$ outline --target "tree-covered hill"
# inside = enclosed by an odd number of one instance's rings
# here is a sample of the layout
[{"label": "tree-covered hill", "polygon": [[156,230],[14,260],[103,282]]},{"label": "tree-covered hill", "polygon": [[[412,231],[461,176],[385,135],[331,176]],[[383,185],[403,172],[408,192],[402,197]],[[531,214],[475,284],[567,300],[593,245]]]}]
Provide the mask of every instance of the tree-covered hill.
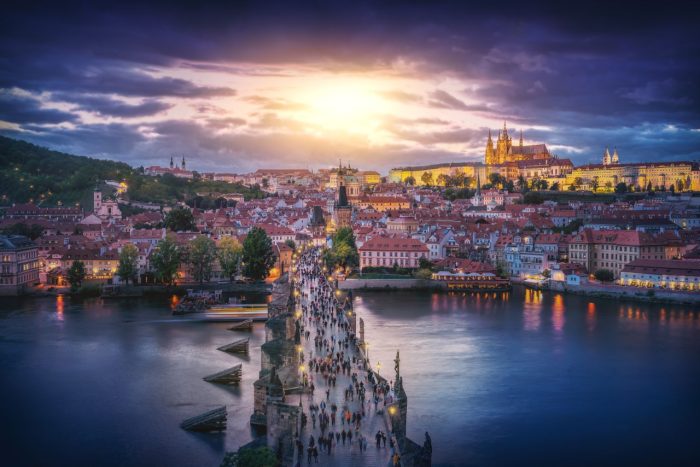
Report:
[{"label": "tree-covered hill", "polygon": [[40,203],[47,206],[80,204],[91,209],[92,189],[105,180],[125,181],[129,185],[127,198],[133,200],[169,204],[194,198],[199,193],[241,193],[247,198],[261,198],[266,195],[257,187],[249,187],[236,183],[216,182],[199,178],[193,180],[179,179],[169,175],[154,177],[143,175],[143,168],[133,168],[125,163],[72,155],[47,149],[30,143],[0,136],[0,205],[29,202]]},{"label": "tree-covered hill", "polygon": [[45,204],[55,205],[59,201],[70,204],[83,200],[85,194],[92,191],[98,181],[107,179],[116,180],[124,179],[133,173],[133,169],[125,163],[76,156],[51,150],[25,142],[0,136],[0,196],[3,205],[13,202],[26,202],[32,200],[37,203],[43,200]]}]

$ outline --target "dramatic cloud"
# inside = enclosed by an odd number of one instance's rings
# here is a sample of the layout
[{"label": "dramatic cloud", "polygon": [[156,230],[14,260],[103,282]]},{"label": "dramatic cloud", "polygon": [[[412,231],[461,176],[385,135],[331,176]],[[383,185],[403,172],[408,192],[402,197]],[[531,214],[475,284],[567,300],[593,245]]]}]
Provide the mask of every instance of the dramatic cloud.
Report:
[{"label": "dramatic cloud", "polygon": [[162,102],[152,99],[146,99],[136,104],[130,104],[126,102],[108,97],[96,95],[92,95],[57,93],[51,98],[63,101],[76,105],[76,109],[96,113],[104,116],[127,117],[139,117],[153,115],[160,113],[173,107],[173,105]]},{"label": "dramatic cloud", "polygon": [[641,8],[634,1],[580,3],[503,1],[495,9],[493,4],[465,4],[459,1],[397,2],[295,2],[270,0],[265,2],[246,1],[192,8],[176,3],[128,2],[18,4],[5,7],[0,22],[0,133],[76,153],[122,160],[137,164],[166,162],[171,154],[186,152],[191,166],[203,170],[223,167],[240,170],[279,165],[328,166],[341,157],[363,167],[380,169],[424,162],[482,159],[487,130],[501,127],[504,119],[515,132],[523,128],[527,142],[545,142],[559,155],[580,163],[598,160],[605,146],[616,146],[624,160],[694,159],[699,157],[700,100],[699,19],[693,10],[663,5]]},{"label": "dramatic cloud", "polygon": [[26,94],[13,92],[9,90],[4,90],[0,89],[0,121],[4,121],[16,124],[55,124],[67,122],[72,122],[77,120],[77,116],[71,113],[52,108],[45,108],[39,100]]}]

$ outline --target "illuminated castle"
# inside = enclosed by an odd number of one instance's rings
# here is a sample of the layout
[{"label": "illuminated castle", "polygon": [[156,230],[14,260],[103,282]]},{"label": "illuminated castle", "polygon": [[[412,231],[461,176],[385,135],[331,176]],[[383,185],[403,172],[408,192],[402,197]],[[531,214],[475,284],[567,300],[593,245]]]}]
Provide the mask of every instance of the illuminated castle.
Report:
[{"label": "illuminated castle", "polygon": [[508,134],[506,123],[504,122],[503,130],[499,132],[495,148],[490,129],[485,152],[485,165],[498,165],[511,162],[526,161],[552,158],[545,144],[527,145],[523,145],[523,134],[521,130],[520,135],[519,144],[513,145],[512,139]]}]

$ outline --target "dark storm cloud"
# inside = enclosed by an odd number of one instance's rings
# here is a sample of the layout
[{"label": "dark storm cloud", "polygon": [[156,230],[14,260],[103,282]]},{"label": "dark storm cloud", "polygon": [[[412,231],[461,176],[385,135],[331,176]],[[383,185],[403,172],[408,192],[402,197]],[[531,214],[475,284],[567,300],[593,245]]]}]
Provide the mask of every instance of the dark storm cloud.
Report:
[{"label": "dark storm cloud", "polygon": [[17,124],[54,124],[77,121],[78,117],[74,114],[60,110],[47,108],[43,108],[41,102],[36,98],[19,95],[8,92],[0,92],[0,120]]},{"label": "dark storm cloud", "polygon": [[199,86],[187,80],[169,77],[155,77],[143,72],[97,63],[89,67],[83,67],[78,63],[52,66],[49,62],[30,62],[25,69],[16,72],[0,69],[0,87],[10,87],[14,86],[37,92],[48,91],[97,93],[102,94],[116,94],[129,97],[148,97],[152,98],[163,97],[198,98],[236,95],[235,90],[227,87],[217,87]]},{"label": "dark storm cloud", "polygon": [[[540,140],[587,150],[574,161],[598,156],[602,139],[630,145],[631,158],[653,158],[667,150],[689,157],[697,153],[697,132],[691,131],[700,127],[700,31],[696,10],[674,6],[673,2],[649,6],[625,0],[620,2],[475,2],[388,1],[379,3],[359,0],[349,4],[339,1],[310,2],[248,1],[192,8],[173,3],[48,3],[6,4],[0,17],[0,88],[20,88],[34,92],[106,94],[114,97],[207,99],[236,94],[232,86],[201,86],[185,79],[148,74],[152,67],[167,67],[184,63],[186,68],[252,76],[282,76],[287,74],[271,66],[289,64],[319,64],[329,70],[390,69],[395,62],[410,63],[414,78],[441,76],[477,81],[480,85],[455,95],[437,89],[426,102],[434,107],[476,112],[496,118],[505,118],[519,126],[551,126],[554,131],[542,133]],[[77,117],[65,111],[41,109],[35,101],[21,107],[2,105],[3,119],[17,124],[76,122]],[[257,140],[265,154],[272,154],[271,141],[317,148],[301,136],[296,139],[246,136],[249,152]],[[384,96],[407,103],[426,103],[424,98],[399,91]],[[641,139],[634,130],[657,128]],[[660,131],[669,124],[681,129],[675,133]],[[266,131],[273,131],[275,120],[269,117]],[[269,107],[278,103],[260,103],[265,110],[283,110]],[[123,137],[138,142],[139,135],[129,133]],[[86,129],[89,142],[98,138]],[[158,101],[146,101],[153,111]],[[119,151],[113,157],[128,157]]]},{"label": "dark storm cloud", "polygon": [[139,165],[138,158],[133,156],[138,145],[146,140],[134,125],[112,123],[110,124],[85,124],[74,128],[46,127],[35,125],[30,125],[23,128],[29,131],[0,130],[0,134],[29,141],[33,143],[70,153],[89,156],[114,158]]},{"label": "dark storm cloud", "polygon": [[172,104],[165,103],[154,99],[146,99],[137,104],[132,104],[116,99],[104,96],[94,95],[85,95],[77,93],[57,93],[52,95],[52,99],[67,102],[75,105],[77,109],[85,111],[92,112],[105,116],[126,117],[137,117],[154,115],[171,108]]}]

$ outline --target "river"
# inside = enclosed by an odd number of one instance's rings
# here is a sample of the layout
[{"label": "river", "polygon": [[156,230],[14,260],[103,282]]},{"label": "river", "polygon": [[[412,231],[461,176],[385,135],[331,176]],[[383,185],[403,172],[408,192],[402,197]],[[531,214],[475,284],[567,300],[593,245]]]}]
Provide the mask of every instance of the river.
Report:
[{"label": "river", "polygon": [[[518,288],[506,295],[454,295],[417,292],[363,292],[355,295],[355,309],[364,319],[371,363],[392,380],[395,349],[401,350],[401,370],[409,400],[408,436],[421,443],[426,430],[432,434],[435,465],[699,465],[696,444],[700,430],[700,364],[700,313],[689,306],[636,303],[528,291]],[[253,437],[247,422],[252,411],[253,384],[260,367],[260,345],[265,337],[261,323],[249,334],[228,331],[225,324],[185,322],[170,315],[168,302],[142,300],[111,302],[98,299],[75,301],[60,297],[0,301],[0,410],[3,415],[1,442],[4,465],[144,465],[217,466],[226,450],[233,450]],[[179,429],[180,421],[221,404],[229,407],[229,429],[222,435],[193,434]],[[202,377],[240,363],[244,363],[242,386],[231,389],[204,382]],[[216,348],[246,334],[251,337],[250,356],[243,358],[223,353]]]}]

